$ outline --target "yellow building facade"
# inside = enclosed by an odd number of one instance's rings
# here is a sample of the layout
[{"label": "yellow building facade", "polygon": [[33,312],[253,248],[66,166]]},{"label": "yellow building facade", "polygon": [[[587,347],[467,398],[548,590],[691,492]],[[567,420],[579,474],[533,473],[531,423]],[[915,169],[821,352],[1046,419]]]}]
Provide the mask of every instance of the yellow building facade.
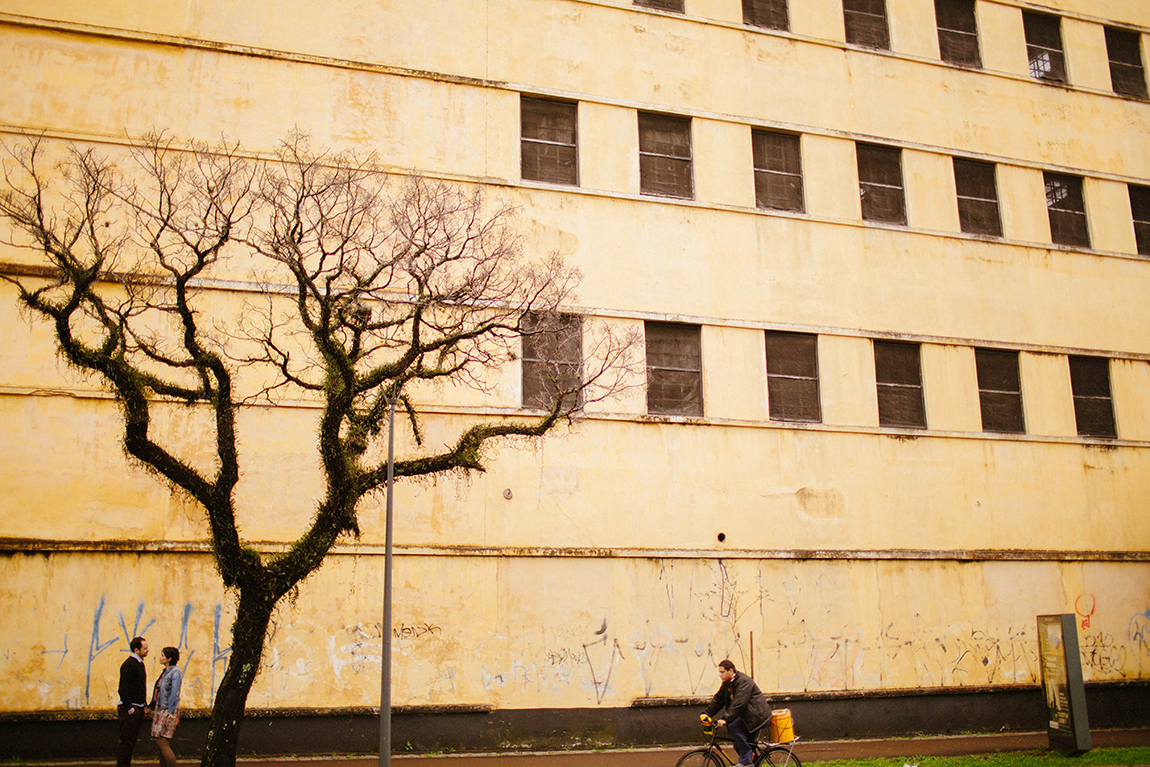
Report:
[{"label": "yellow building facade", "polygon": [[[1095,725],[1126,726],[1150,697],[1150,103],[1145,96],[1150,7],[1138,0],[884,0],[881,16],[853,0],[626,2],[622,0],[491,0],[349,3],[6,0],[0,6],[0,128],[7,144],[26,134],[93,145],[112,156],[152,128],[207,142],[223,135],[262,157],[297,127],[317,145],[375,153],[387,170],[482,186],[491,199],[516,205],[529,252],[558,252],[584,273],[576,313],[644,334],[645,370],[628,392],[540,442],[499,447],[485,473],[397,487],[394,693],[400,746],[455,746],[442,723],[489,747],[689,740],[693,701],[717,687],[716,663],[727,656],[797,713],[799,734],[858,735],[1006,726],[1042,730],[1035,615],[1074,612]],[[49,329],[20,315],[11,286],[0,284],[1,603],[10,618],[0,630],[0,731],[97,726],[116,703],[116,672],[131,635],[183,649],[186,708],[207,709],[226,663],[232,604],[210,562],[205,521],[194,506],[124,458],[116,403],[57,359]],[[360,540],[345,543],[278,613],[249,706],[256,715],[333,723],[354,748],[379,703],[383,498],[362,509]],[[319,484],[312,403],[247,408],[240,419],[246,464],[239,491],[244,537],[268,551],[295,539],[312,514]],[[503,369],[488,392],[443,389],[424,398],[429,445],[448,440],[470,418],[524,413],[523,362]],[[192,456],[206,449],[196,415],[173,405],[161,427]],[[894,721],[866,722],[867,703],[878,696],[904,702]],[[6,248],[0,268],[15,274],[28,255]]]}]

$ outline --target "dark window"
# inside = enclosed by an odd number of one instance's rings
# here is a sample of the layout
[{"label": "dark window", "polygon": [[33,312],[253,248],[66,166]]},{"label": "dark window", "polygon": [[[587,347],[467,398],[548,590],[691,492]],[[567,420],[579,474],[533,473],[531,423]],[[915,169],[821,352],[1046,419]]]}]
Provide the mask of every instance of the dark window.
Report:
[{"label": "dark window", "polygon": [[562,391],[564,398],[563,406],[567,408],[578,402],[582,363],[582,321],[578,315],[544,315],[532,314],[524,317],[522,343],[522,383],[524,407],[550,410]]},{"label": "dark window", "polygon": [[647,413],[672,415],[703,416],[700,328],[696,325],[645,322],[647,381]]},{"label": "dark window", "polygon": [[768,400],[770,419],[775,420],[821,422],[821,413],[818,382],[817,347],[817,336],[810,334],[766,331],[766,357],[768,380]]},{"label": "dark window", "polygon": [[755,130],[752,134],[755,177],[756,203],[759,208],[799,211],[804,210],[799,136]]},{"label": "dark window", "polygon": [[1143,255],[1150,255],[1150,187],[1134,185],[1129,185],[1129,195],[1136,238],[1137,252]]},{"label": "dark window", "polygon": [[786,0],[742,0],[744,23],[770,29],[789,30],[788,10]]},{"label": "dark window", "polygon": [[890,41],[886,13],[885,0],[843,0],[844,19],[846,42],[856,45],[883,50],[890,50]]},{"label": "dark window", "polygon": [[981,65],[977,33],[974,0],[935,0],[936,17],[941,60],[958,65],[977,67]]},{"label": "dark window", "polygon": [[926,428],[921,375],[920,348],[919,344],[885,341],[874,341],[874,355],[878,400],[879,423],[883,426],[919,428]]},{"label": "dark window", "polygon": [[901,150],[893,148],[864,144],[856,144],[862,214],[863,220],[903,224],[907,224],[901,168]]},{"label": "dark window", "polygon": [[1056,244],[1090,247],[1081,177],[1050,173],[1044,173],[1046,195],[1052,242]]},{"label": "dark window", "polygon": [[1105,34],[1113,91],[1117,93],[1142,98],[1148,98],[1147,88],[1140,50],[1140,34],[1133,31],[1106,27]]},{"label": "dark window", "polygon": [[1071,356],[1069,362],[1077,431],[1080,436],[1105,437],[1113,438],[1117,436],[1111,396],[1109,372],[1109,360],[1105,358],[1091,357]]},{"label": "dark window", "polygon": [[997,194],[995,164],[954,158],[953,163],[961,231],[968,233],[998,236],[1002,236],[1002,231]]},{"label": "dark window", "polygon": [[682,13],[685,10],[684,5],[685,0],[634,0],[634,5]]},{"label": "dark window", "polygon": [[1005,433],[1025,433],[1024,425],[1018,353],[1013,351],[982,349],[975,349],[980,405],[983,431]]},{"label": "dark window", "polygon": [[578,184],[577,171],[577,104],[539,99],[522,96],[521,101],[521,173],[522,179],[574,185]]},{"label": "dark window", "polygon": [[1060,19],[1056,16],[1024,11],[1023,18],[1030,73],[1034,78],[1045,81],[1065,83],[1067,79],[1060,28]]},{"label": "dark window", "polygon": [[640,160],[640,190],[644,194],[686,198],[693,198],[693,185],[691,159],[690,119],[678,117],[640,112],[638,116]]}]

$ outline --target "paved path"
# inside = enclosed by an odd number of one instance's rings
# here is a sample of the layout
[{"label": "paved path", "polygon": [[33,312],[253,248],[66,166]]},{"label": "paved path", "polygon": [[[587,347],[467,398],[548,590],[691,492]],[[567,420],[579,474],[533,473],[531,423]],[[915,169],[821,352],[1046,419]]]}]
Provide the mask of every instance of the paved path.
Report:
[{"label": "paved path", "polygon": [[[906,757],[911,765],[915,756],[965,755],[1047,748],[1047,735],[1043,732],[991,735],[955,736],[902,739],[801,742],[794,749],[804,763],[838,759],[873,757]],[[428,756],[395,754],[391,761],[395,767],[545,767],[673,767],[688,747],[585,752]],[[378,767],[378,757],[356,757],[339,758],[309,758],[240,759],[239,767]],[[1150,728],[1094,731],[1092,741],[1095,747],[1150,746]],[[137,764],[150,766],[154,761],[146,743],[137,748]],[[105,767],[113,762],[69,762],[67,767]],[[195,765],[193,760],[182,760],[181,765]]]}]

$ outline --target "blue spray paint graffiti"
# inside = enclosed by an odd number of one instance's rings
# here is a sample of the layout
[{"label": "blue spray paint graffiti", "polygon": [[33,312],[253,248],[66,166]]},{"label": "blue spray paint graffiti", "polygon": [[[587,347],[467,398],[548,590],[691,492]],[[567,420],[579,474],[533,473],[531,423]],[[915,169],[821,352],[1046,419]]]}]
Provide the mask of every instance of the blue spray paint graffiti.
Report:
[{"label": "blue spray paint graffiti", "polygon": [[191,650],[188,641],[188,626],[190,617],[193,607],[190,602],[185,604],[183,614],[180,639],[176,648],[182,648],[189,651],[185,655],[184,673],[186,674],[191,659],[194,654],[194,650]]},{"label": "blue spray paint graffiti", "polygon": [[231,649],[230,645],[222,650],[219,645],[219,632],[221,619],[222,605],[216,604],[214,614],[213,645],[212,670],[211,703],[214,706],[214,698],[217,687],[216,682],[216,667],[218,662],[225,659],[230,653]]},{"label": "blue spray paint graffiti", "polygon": [[[150,627],[156,623],[155,619],[150,620],[141,630],[139,627],[144,611],[144,601],[141,599],[137,607],[135,619],[132,631],[128,632],[123,612],[120,612],[120,624],[125,636],[126,641],[130,644],[131,640],[138,636],[143,636]],[[129,652],[130,648],[121,651],[124,652]]]},{"label": "blue spray paint graffiti", "polygon": [[68,652],[68,645],[67,647],[68,636],[65,632],[64,639],[64,648],[61,650],[56,650],[50,651],[46,650],[42,651],[42,654],[61,654],[61,657],[57,667],[57,671],[61,667]]},{"label": "blue spray paint graffiti", "polygon": [[91,640],[87,661],[85,691],[85,702],[90,704],[90,689],[92,661],[113,644],[119,640],[116,636],[104,643],[100,643],[99,632],[100,622],[105,603],[105,597],[101,596],[93,621]]}]

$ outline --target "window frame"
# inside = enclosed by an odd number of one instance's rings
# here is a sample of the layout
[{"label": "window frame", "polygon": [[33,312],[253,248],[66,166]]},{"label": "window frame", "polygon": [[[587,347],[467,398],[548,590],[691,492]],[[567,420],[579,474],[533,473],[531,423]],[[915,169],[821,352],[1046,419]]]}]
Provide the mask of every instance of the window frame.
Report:
[{"label": "window frame", "polygon": [[[1031,11],[1023,10],[1024,37],[1026,45],[1029,71],[1031,77],[1041,82],[1048,83],[1068,84],[1065,52],[1065,48],[1061,33],[1061,16]],[[1051,47],[1051,39],[1043,41],[1036,39],[1050,33],[1051,29],[1041,27],[1053,24],[1053,31],[1057,39],[1057,47]],[[1043,59],[1046,55],[1046,71],[1041,71],[1040,63]]]},{"label": "window frame", "polygon": [[[935,13],[940,55],[941,60],[950,64],[971,68],[982,68],[975,4],[975,0],[935,0]],[[942,26],[962,17],[964,25],[969,18],[969,29],[962,29],[955,26]],[[964,51],[970,52],[965,57],[954,53]],[[943,15],[947,16],[944,22]]]},{"label": "window frame", "polygon": [[[880,427],[925,430],[927,426],[921,358],[921,344],[913,342],[895,341],[875,338],[872,342],[872,348],[875,371],[876,394]],[[913,349],[914,359],[913,369],[915,381],[910,382],[896,380],[886,373],[896,372],[886,366],[889,360],[888,353]],[[899,418],[899,413],[905,413],[906,395],[912,391],[917,393],[914,411],[918,418]]]},{"label": "window frame", "polygon": [[[975,348],[976,373],[978,386],[982,432],[1001,434],[1026,434],[1026,422],[1018,352],[1011,350],[984,348]],[[1013,384],[1016,388],[997,386],[1002,379],[1003,368],[993,369],[997,365],[1007,367],[1008,384]],[[1008,407],[1010,412],[1003,413]],[[999,381],[991,380],[998,377]]]},{"label": "window frame", "polygon": [[[553,391],[547,386],[548,382],[564,380],[564,371],[574,372],[574,381],[582,385],[583,377],[583,316],[576,314],[562,313],[551,316],[531,313],[524,315],[521,324],[521,368],[521,402],[524,409],[551,411],[558,389]],[[570,335],[559,339],[555,346],[561,354],[551,356],[546,353],[545,344],[538,341],[569,330]],[[574,403],[564,403],[564,409],[572,405],[577,408],[582,405],[583,393],[580,389]],[[528,386],[531,380],[539,380],[543,384],[537,391]],[[553,332],[540,326],[553,322],[556,326]],[[532,371],[548,367],[552,369],[533,376]],[[572,352],[567,358],[563,358],[562,352],[568,350]]]},{"label": "window frame", "polygon": [[1135,232],[1136,252],[1141,255],[1150,256],[1150,186],[1132,184],[1128,184],[1128,194],[1131,206],[1131,216]]},{"label": "window frame", "polygon": [[634,6],[676,13],[685,13],[685,0],[633,0]]},{"label": "window frame", "polygon": [[[1071,247],[1090,248],[1091,242],[1084,190],[1083,177],[1069,174],[1043,172],[1044,184],[1052,244]],[[1061,185],[1066,189],[1066,194],[1056,199],[1053,191],[1056,185]],[[1070,207],[1075,203],[1079,203],[1079,207]]]},{"label": "window frame", "polygon": [[[1137,31],[1107,26],[1104,30],[1112,89],[1116,94],[1146,100],[1149,96],[1141,49],[1141,33]],[[1124,61],[1117,57],[1123,52],[1114,50],[1123,43],[1132,43],[1135,60]],[[1121,40],[1124,35],[1129,35],[1132,39]]]},{"label": "window frame", "polygon": [[[703,391],[701,333],[701,326],[696,324],[649,321],[644,321],[644,328],[647,413],[651,415],[693,417],[703,417],[705,413]],[[698,364],[697,367],[684,367],[652,363],[652,330],[659,330],[680,334],[680,340],[690,335]],[[679,377],[685,380],[687,376],[681,374],[693,374],[694,379],[693,383],[697,396],[690,398],[680,398],[679,402],[688,402],[692,406],[678,409],[667,405],[669,398],[653,399],[653,393],[661,386],[680,385],[673,381],[663,379]]]},{"label": "window frame", "polygon": [[[521,152],[521,180],[557,184],[567,186],[579,186],[578,118],[578,102],[541,98],[521,93],[520,118]],[[572,140],[570,144],[538,137],[530,137],[525,134],[524,107],[528,105],[546,105],[569,108],[572,114],[571,130]],[[545,147],[568,148],[572,149],[572,177],[570,181],[553,178],[530,177],[526,172],[529,147],[533,151],[541,151]]]},{"label": "window frame", "polygon": [[[1106,357],[1079,355],[1069,355],[1068,359],[1077,433],[1080,437],[1104,439],[1118,439],[1113,402],[1113,390],[1110,372],[1110,359]],[[1092,382],[1082,380],[1082,374],[1089,374],[1088,367],[1094,367],[1104,372],[1106,389],[1105,395],[1081,392],[1079,388],[1088,388]],[[1099,406],[1105,403],[1106,412],[1103,421],[1103,429],[1091,429],[1092,423],[1084,423],[1091,405]],[[1076,366],[1079,372],[1076,377]]]},{"label": "window frame", "polygon": [[[1003,237],[1002,219],[997,187],[997,164],[953,156],[952,161],[960,226],[960,230],[964,233],[999,238]],[[960,167],[971,171],[988,172],[990,177],[990,187],[993,197],[979,196],[970,186],[985,183],[985,179],[976,179],[964,173],[960,175]],[[977,220],[989,220],[988,210],[993,206],[993,226],[988,231],[976,227]],[[980,215],[979,209],[984,209]]]},{"label": "window frame", "polygon": [[[845,40],[848,44],[875,50],[891,50],[889,15],[885,0],[843,0],[842,5],[843,11]],[[881,7],[881,13],[877,13],[872,10],[865,10],[861,6]]]},{"label": "window frame", "polygon": [[[638,111],[638,118],[640,178],[640,195],[694,200],[694,177],[692,132],[693,122],[691,117],[652,112]],[[645,122],[648,135],[653,130],[652,123],[662,121],[666,124],[677,123],[682,127],[686,140],[686,155],[675,155],[656,151],[644,150],[645,136]],[[687,187],[684,193],[655,189],[657,179],[652,176],[659,168],[660,160],[666,168],[674,167],[674,163],[685,163]],[[652,170],[646,173],[643,168],[653,166]]]},{"label": "window frame", "polygon": [[[760,28],[784,31],[789,31],[789,10],[787,0],[742,0],[743,18],[743,24]],[[781,22],[774,21],[781,15]]]},{"label": "window frame", "polygon": [[[861,215],[864,221],[887,224],[906,226],[908,222],[907,213],[905,185],[901,161],[902,150],[896,147],[860,142],[856,142],[856,162],[859,185]],[[881,157],[894,158],[898,177],[898,184],[894,185],[884,181],[874,180],[864,179],[864,156],[869,158],[868,163]],[[868,205],[868,191],[872,192],[885,190],[885,194],[870,194],[870,200],[879,199],[892,194],[892,190],[898,190],[898,216],[891,218],[878,217],[875,207],[876,203],[872,202]],[[881,167],[881,164],[868,166],[868,171]],[[886,168],[883,175],[890,174],[890,168]]]},{"label": "window frame", "polygon": [[[752,154],[755,185],[756,207],[762,210],[780,210],[801,213],[805,212],[805,201],[802,168],[801,143],[800,135],[760,129],[752,129]],[[769,159],[775,159],[767,150],[766,142],[780,139],[793,146],[794,168],[766,168],[767,163],[760,164],[760,156]],[[772,180],[781,182],[792,190],[795,198],[793,208],[770,204],[769,184]],[[788,146],[783,149],[782,165],[788,165],[788,159],[786,155]],[[764,194],[760,197],[760,180],[763,180]],[[762,153],[759,146],[763,147]]]},{"label": "window frame", "polygon": [[[818,334],[766,330],[764,337],[764,347],[767,375],[768,403],[769,417],[771,421],[802,423],[822,423],[821,400],[821,389],[819,379],[818,352]],[[809,376],[793,372],[787,372],[779,368],[779,357],[771,354],[772,338],[780,342],[784,337],[799,342],[811,344],[811,357],[809,361],[812,372]],[[804,417],[794,412],[804,409],[802,391],[804,382],[813,382],[813,401],[815,412],[813,417]],[[798,392],[798,399],[786,396]],[[776,359],[776,364],[772,367],[772,359]]]}]

